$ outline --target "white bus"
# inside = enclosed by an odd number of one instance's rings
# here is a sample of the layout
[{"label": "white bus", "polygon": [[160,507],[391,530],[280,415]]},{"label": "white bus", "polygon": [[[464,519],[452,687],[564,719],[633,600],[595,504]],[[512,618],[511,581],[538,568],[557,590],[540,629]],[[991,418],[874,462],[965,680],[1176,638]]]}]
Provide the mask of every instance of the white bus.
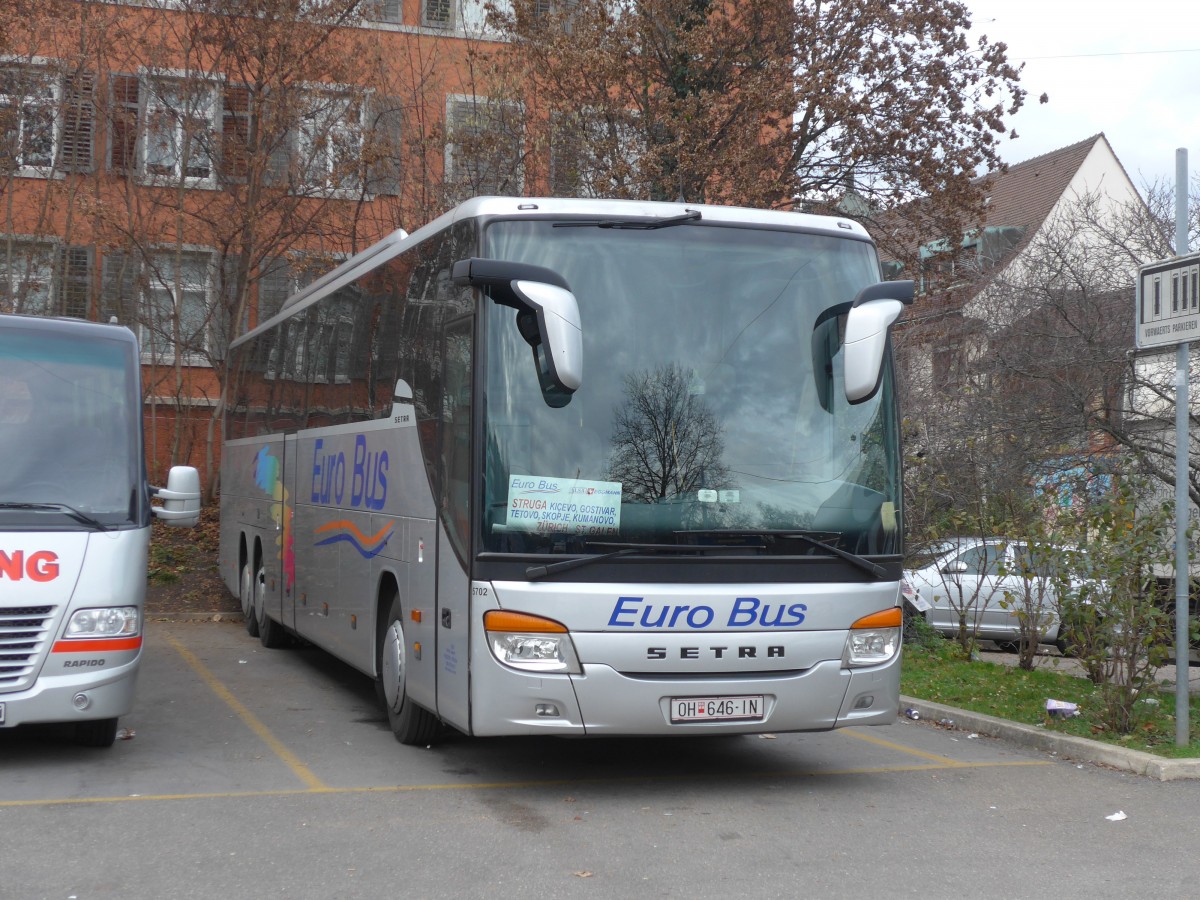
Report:
[{"label": "white bus", "polygon": [[[0,315],[0,728],[37,723],[75,723],[75,737],[82,745],[104,747],[114,743],[119,717],[131,711],[143,643],[143,611],[152,514],[174,525],[196,525],[200,507],[199,475],[193,467],[173,467],[166,489],[149,488],[144,461],[140,359],[136,338],[128,328],[63,319]],[[150,506],[154,494],[165,500],[163,508]]]},{"label": "white bus", "polygon": [[242,605],[250,632],[272,647],[297,634],[375,679],[393,730],[403,743],[428,742],[445,723],[469,735],[662,735],[807,731],[894,721],[900,692],[901,460],[887,330],[912,296],[912,282],[880,283],[876,247],[853,222],[791,213],[677,204],[493,197],[470,200],[409,236],[400,231],[324,275],[233,345],[221,480],[221,570]]}]

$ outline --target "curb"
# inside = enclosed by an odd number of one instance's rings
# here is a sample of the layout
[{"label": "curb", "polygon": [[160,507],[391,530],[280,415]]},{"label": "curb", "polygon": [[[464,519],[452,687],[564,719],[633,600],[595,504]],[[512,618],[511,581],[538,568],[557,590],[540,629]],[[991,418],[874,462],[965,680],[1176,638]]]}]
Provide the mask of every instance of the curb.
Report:
[{"label": "curb", "polygon": [[151,622],[200,622],[241,623],[245,620],[242,612],[198,611],[164,612],[157,613],[149,612],[145,614],[145,620]]},{"label": "curb", "polygon": [[1003,739],[1019,745],[1055,754],[1059,757],[1118,769],[1164,781],[1200,779],[1200,759],[1172,759],[1071,735],[1063,735],[1040,728],[902,695],[901,700],[902,708],[913,708],[923,717],[935,722],[939,719],[951,719],[955,730],[965,730]]}]

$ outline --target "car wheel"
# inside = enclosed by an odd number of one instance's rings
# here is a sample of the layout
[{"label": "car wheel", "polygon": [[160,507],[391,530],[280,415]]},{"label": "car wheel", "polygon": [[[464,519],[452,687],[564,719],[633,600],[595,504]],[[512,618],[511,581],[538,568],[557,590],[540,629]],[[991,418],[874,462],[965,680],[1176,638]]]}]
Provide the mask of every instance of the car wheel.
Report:
[{"label": "car wheel", "polygon": [[106,719],[95,720],[78,723],[75,727],[75,741],[79,746],[99,748],[107,748],[112,746],[115,740],[118,728],[118,719],[115,717]]},{"label": "car wheel", "polygon": [[402,610],[398,597],[393,596],[388,605],[386,627],[382,632],[379,645],[379,685],[383,703],[393,733],[399,742],[407,745],[431,743],[439,734],[440,724],[435,716],[415,703],[408,695],[406,683],[407,665],[407,651],[402,620]]}]

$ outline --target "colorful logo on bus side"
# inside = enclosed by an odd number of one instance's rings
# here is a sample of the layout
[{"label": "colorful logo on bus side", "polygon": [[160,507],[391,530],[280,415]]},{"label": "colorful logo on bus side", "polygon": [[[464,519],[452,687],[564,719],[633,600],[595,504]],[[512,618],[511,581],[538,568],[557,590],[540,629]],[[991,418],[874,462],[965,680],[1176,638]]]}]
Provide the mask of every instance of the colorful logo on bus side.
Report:
[{"label": "colorful logo on bus side", "polygon": [[279,508],[272,506],[272,515],[281,531],[278,547],[282,557],[284,580],[288,591],[295,585],[295,559],[292,529],[293,510],[289,502],[289,497],[283,485],[279,459],[271,454],[269,447],[263,447],[256,454],[254,460],[254,480],[256,485],[273,500],[281,502]]},{"label": "colorful logo on bus side", "polygon": [[382,552],[391,536],[393,524],[389,523],[374,535],[366,536],[349,520],[335,520],[318,527],[315,532],[317,536],[328,535],[322,539],[316,541],[314,546],[322,546],[347,541],[364,559],[370,559]]}]

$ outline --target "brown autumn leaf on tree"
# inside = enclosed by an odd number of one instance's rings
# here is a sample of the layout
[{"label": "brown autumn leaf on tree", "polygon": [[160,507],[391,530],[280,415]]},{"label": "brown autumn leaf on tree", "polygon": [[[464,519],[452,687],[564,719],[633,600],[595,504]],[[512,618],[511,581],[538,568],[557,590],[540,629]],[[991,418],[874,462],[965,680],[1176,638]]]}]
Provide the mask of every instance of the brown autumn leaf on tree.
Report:
[{"label": "brown autumn leaf on tree", "polygon": [[531,100],[530,122],[540,121],[549,150],[551,185],[577,194],[747,204],[752,206],[830,208],[851,190],[862,200],[858,209],[841,209],[869,220],[876,210],[907,205],[943,233],[954,233],[980,212],[978,187],[970,184],[978,170],[1000,167],[998,141],[1006,132],[1005,122],[1025,101],[1018,68],[1007,62],[1005,45],[982,37],[973,45],[966,39],[971,17],[965,5],[951,0],[848,0],[844,2],[749,0],[733,4],[699,0],[590,0],[548,5],[542,0],[513,0],[511,12],[493,9],[493,21],[512,42],[509,64],[521,67]]}]

